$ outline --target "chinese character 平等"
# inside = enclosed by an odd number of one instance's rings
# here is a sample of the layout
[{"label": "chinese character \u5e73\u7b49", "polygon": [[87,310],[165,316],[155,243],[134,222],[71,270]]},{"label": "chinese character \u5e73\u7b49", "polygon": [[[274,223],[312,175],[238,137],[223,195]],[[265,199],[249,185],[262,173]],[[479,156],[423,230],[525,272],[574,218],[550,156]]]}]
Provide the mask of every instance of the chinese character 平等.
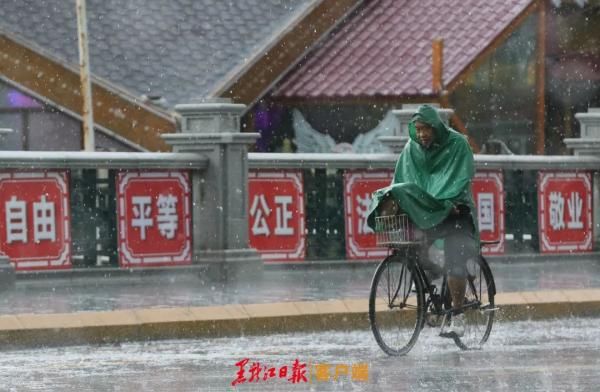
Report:
[{"label": "chinese character \u5e73\u7b49", "polygon": [[134,219],[131,220],[131,226],[140,228],[140,236],[142,240],[146,240],[146,228],[153,226],[153,221],[151,217],[151,196],[134,196],[132,198]]},{"label": "chinese character \u5e73\u7b49", "polygon": [[158,213],[156,218],[160,234],[167,239],[174,239],[178,225],[178,217],[176,209],[177,201],[178,201],[176,197],[170,194],[166,195],[160,194],[157,200],[157,207]]}]

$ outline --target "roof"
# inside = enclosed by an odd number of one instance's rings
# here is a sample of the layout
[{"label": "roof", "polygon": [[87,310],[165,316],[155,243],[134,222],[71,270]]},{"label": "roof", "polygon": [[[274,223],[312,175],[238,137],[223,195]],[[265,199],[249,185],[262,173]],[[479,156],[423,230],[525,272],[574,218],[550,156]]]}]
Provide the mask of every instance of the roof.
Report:
[{"label": "roof", "polygon": [[[242,65],[307,9],[316,0],[246,0],[226,1],[204,0],[87,0],[87,7],[90,65],[93,74],[136,95],[162,96],[169,107],[211,94],[231,70]],[[0,31],[4,31],[32,43],[66,64],[76,66],[78,61],[77,24],[75,2],[62,0],[2,0],[0,11]]]},{"label": "roof", "polygon": [[443,83],[447,85],[460,75],[510,24],[532,4],[535,0],[506,0],[500,1],[478,0],[381,0],[368,2],[303,62],[300,66],[293,70],[273,92],[274,97],[301,98],[363,97],[378,96],[420,96],[432,94],[432,41],[440,37],[444,42]]}]

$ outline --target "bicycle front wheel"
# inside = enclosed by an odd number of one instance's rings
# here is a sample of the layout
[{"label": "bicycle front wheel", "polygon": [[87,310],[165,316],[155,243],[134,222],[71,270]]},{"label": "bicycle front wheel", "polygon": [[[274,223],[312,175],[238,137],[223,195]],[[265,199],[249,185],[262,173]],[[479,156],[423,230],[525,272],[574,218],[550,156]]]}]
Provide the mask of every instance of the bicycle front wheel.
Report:
[{"label": "bicycle front wheel", "polygon": [[425,305],[423,283],[414,266],[395,254],[387,258],[378,266],[372,281],[369,302],[369,319],[375,339],[384,352],[392,356],[406,355],[416,342],[424,322]]},{"label": "bicycle front wheel", "polygon": [[479,349],[488,340],[493,324],[495,312],[494,298],[495,294],[495,285],[491,271],[488,264],[482,256],[467,262],[467,278],[465,298],[464,302],[465,324],[465,331],[464,336],[454,338],[456,345],[464,350],[475,349]]}]

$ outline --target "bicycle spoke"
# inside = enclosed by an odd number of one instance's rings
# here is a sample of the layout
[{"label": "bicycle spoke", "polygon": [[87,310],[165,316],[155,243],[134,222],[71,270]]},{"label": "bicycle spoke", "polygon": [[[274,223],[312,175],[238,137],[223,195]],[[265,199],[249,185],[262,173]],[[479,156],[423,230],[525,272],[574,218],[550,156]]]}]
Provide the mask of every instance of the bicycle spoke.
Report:
[{"label": "bicycle spoke", "polygon": [[463,349],[475,349],[480,348],[482,344],[486,342],[489,336],[493,322],[495,308],[492,288],[493,282],[493,278],[486,271],[483,266],[488,266],[482,258],[469,262],[467,266],[468,272],[467,287],[463,309],[465,315],[466,325],[464,336],[460,338],[455,338],[456,344]]},{"label": "bicycle spoke", "polygon": [[[423,323],[424,304],[423,293],[420,284],[415,281],[416,277],[405,263],[388,258],[378,268],[373,279],[369,304],[369,318],[376,341],[385,352],[390,355],[405,355],[415,343]],[[416,283],[415,290],[412,289]]]},{"label": "bicycle spoke", "polygon": [[[405,269],[405,268],[406,267],[402,266],[400,272],[400,276],[398,282],[398,286],[394,294],[394,298],[396,298],[400,289],[400,288],[402,285],[402,280],[404,275]],[[406,301],[406,296],[404,296],[402,303],[405,303]]]}]

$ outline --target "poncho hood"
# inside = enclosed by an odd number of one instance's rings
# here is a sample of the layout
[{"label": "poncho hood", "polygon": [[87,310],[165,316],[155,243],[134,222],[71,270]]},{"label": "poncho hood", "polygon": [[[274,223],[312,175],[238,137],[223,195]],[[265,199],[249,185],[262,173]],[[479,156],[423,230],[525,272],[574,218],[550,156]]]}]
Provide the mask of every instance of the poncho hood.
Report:
[{"label": "poncho hood", "polygon": [[421,122],[431,126],[434,130],[434,140],[432,146],[429,148],[434,148],[437,146],[441,146],[445,144],[449,136],[450,128],[445,125],[441,119],[436,109],[429,105],[421,105],[413,116],[409,125],[409,135],[412,141],[419,143],[416,134],[415,122]]},{"label": "poncho hood", "polygon": [[[374,219],[378,212],[377,207],[379,203],[387,195],[392,196],[403,210],[420,229],[428,229],[442,222],[457,205],[464,205],[469,207],[475,228],[477,227],[474,204],[471,192],[471,181],[474,175],[474,163],[473,154],[466,138],[443,123],[435,108],[428,105],[421,105],[413,116],[409,128],[410,139],[399,156],[396,166],[392,185],[374,192],[368,218],[369,225],[374,228]],[[424,122],[434,128],[434,139],[428,149],[422,146],[417,142],[415,121]]]}]

